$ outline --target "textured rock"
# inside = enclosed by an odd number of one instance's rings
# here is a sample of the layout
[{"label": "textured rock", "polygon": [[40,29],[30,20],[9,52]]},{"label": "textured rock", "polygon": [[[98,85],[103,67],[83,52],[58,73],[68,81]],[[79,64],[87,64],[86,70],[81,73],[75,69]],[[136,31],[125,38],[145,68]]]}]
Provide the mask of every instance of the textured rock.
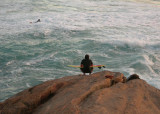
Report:
[{"label": "textured rock", "polygon": [[[70,76],[46,82],[36,86],[23,91],[8,99],[0,104],[0,112],[1,114],[5,113],[10,114],[27,114],[31,113],[36,114],[118,114],[147,114],[156,114],[160,113],[160,90],[157,89],[149,85],[144,81],[140,79],[136,79],[128,81],[124,83],[121,82],[125,82],[125,78],[122,73],[106,71],[95,73],[89,76]],[[113,77],[111,78],[105,78],[107,77]]]}]

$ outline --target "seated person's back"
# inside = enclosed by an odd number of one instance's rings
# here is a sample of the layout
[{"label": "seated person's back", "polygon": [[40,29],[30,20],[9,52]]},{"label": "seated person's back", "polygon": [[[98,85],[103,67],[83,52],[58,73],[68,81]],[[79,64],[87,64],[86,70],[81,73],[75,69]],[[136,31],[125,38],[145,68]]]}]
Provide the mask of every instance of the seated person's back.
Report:
[{"label": "seated person's back", "polygon": [[81,62],[81,70],[84,74],[87,73],[91,73],[93,71],[93,67],[91,67],[93,64],[92,60],[89,59],[89,55],[85,55],[85,60],[84,58]]}]

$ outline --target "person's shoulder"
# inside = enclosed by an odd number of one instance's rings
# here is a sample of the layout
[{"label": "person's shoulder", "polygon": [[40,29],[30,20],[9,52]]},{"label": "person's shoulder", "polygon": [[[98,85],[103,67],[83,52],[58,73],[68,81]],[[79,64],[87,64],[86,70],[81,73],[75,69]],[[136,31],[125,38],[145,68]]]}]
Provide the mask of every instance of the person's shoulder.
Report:
[{"label": "person's shoulder", "polygon": [[86,60],[84,59],[83,58],[81,62],[84,62]]},{"label": "person's shoulder", "polygon": [[93,64],[92,60],[91,59],[89,60],[91,64]]}]

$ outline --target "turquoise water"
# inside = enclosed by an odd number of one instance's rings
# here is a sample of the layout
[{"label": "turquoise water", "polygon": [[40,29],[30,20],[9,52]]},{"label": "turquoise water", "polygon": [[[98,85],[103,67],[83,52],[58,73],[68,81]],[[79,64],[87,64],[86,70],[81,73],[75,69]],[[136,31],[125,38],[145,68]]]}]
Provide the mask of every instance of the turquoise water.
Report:
[{"label": "turquoise water", "polygon": [[[128,0],[53,0],[1,0],[0,9],[0,24],[1,22],[0,31],[0,101],[2,101],[25,89],[41,83],[45,81],[66,76],[82,74],[79,69],[67,67],[67,65],[79,65],[85,54],[89,54],[94,64],[105,64],[106,68],[100,70],[96,67],[93,72],[99,72],[97,71],[107,70],[124,73],[126,77],[134,73],[138,74],[143,79],[155,87],[160,89],[160,13],[160,2],[147,0],[146,2],[139,0],[140,1]],[[41,23],[34,23],[37,19],[41,19]]]}]

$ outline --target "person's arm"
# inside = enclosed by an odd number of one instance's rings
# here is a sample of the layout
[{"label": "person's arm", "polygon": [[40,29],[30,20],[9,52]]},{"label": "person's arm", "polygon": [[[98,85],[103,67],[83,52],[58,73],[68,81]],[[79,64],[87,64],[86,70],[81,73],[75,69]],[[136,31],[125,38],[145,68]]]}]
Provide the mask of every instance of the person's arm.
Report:
[{"label": "person's arm", "polygon": [[90,60],[91,62],[91,66],[93,66],[93,64],[92,60]]},{"label": "person's arm", "polygon": [[81,65],[80,65],[82,69],[84,67],[83,63],[83,59],[81,62]]}]

